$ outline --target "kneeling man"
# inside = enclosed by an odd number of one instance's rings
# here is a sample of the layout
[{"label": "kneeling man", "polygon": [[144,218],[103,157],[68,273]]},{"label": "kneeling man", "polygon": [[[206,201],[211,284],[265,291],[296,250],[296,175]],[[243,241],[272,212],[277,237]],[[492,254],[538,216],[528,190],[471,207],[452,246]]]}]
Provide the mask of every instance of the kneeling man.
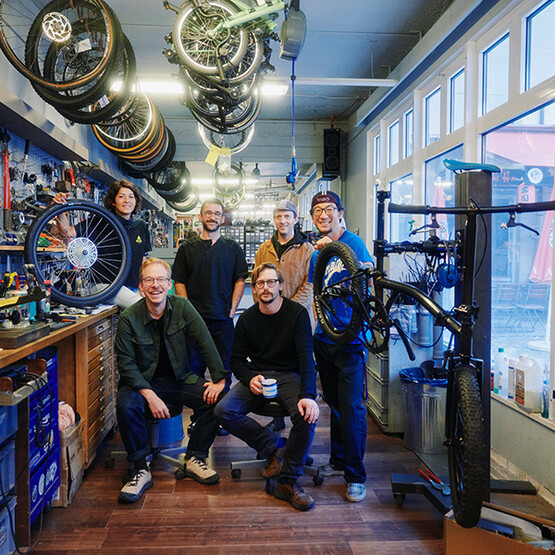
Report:
[{"label": "kneeling man", "polygon": [[[224,428],[244,441],[268,460],[263,475],[266,479],[277,477],[276,498],[288,501],[297,510],[309,510],[315,502],[297,483],[314,436],[315,424],[319,414],[319,408],[315,401],[316,392],[311,325],[308,313],[302,305],[282,297],[283,276],[273,263],[264,263],[254,269],[252,279],[259,301],[242,314],[237,322],[232,348],[231,369],[239,381],[215,408],[214,414]],[[268,402],[263,395],[262,381],[270,378],[277,379],[277,396],[275,400],[288,410],[293,425],[284,449],[279,443],[277,435],[246,415]]]}]

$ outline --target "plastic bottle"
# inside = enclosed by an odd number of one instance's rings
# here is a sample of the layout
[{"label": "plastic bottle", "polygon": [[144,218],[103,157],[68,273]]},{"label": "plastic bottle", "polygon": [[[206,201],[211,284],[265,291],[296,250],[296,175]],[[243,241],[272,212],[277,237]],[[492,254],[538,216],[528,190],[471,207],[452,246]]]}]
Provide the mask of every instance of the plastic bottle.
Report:
[{"label": "plastic bottle", "polygon": [[496,373],[498,394],[506,398],[508,397],[509,379],[508,362],[508,358],[505,356],[503,348],[499,348],[496,357],[495,365]]},{"label": "plastic bottle", "polygon": [[549,377],[548,368],[545,364],[544,370],[542,386],[542,407],[541,416],[544,418],[549,418]]},{"label": "plastic bottle", "polygon": [[508,392],[507,398],[513,400],[514,400],[515,396],[515,369],[517,361],[514,359],[508,359]]},{"label": "plastic bottle", "polygon": [[42,307],[44,314],[49,314],[50,312],[51,290],[51,280],[44,280],[43,285],[44,283],[45,295],[46,295],[42,302]]},{"label": "plastic bottle", "polygon": [[500,347],[495,355],[494,360],[494,379],[493,392],[499,395],[500,374],[503,364],[504,352],[504,348]]},{"label": "plastic bottle", "polygon": [[515,401],[526,410],[530,412],[541,412],[543,371],[536,359],[521,354],[515,368]]}]

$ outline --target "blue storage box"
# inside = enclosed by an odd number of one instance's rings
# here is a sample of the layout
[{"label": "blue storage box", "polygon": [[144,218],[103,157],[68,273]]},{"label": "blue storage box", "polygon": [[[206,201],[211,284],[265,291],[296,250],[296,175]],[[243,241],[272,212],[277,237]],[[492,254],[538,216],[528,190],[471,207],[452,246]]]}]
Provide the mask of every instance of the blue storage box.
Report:
[{"label": "blue storage box", "polygon": [[[38,416],[36,411],[30,412],[29,423],[29,467],[31,472],[36,468],[48,452],[53,452],[60,447],[59,439],[58,420],[57,404],[43,409],[41,413],[40,426],[37,426],[37,420]],[[37,428],[40,427],[40,436],[37,436]]]},{"label": "blue storage box", "polygon": [[60,485],[60,450],[58,449],[44,459],[30,477],[30,523],[32,523],[39,515],[42,508],[48,504],[56,493]]},{"label": "blue storage box", "polygon": [[15,440],[11,440],[0,447],[0,471],[2,491],[6,494],[15,487],[16,480],[15,473]]},{"label": "blue storage box", "polygon": [[15,521],[15,507],[17,503],[16,497],[10,497],[10,499],[5,507],[0,512],[0,555],[7,555],[13,553],[15,550],[15,543],[11,528],[9,514],[10,512],[12,516],[12,521]]},{"label": "blue storage box", "polygon": [[17,404],[12,406],[0,406],[0,444],[1,444],[12,435],[17,431],[18,424],[17,411]]}]

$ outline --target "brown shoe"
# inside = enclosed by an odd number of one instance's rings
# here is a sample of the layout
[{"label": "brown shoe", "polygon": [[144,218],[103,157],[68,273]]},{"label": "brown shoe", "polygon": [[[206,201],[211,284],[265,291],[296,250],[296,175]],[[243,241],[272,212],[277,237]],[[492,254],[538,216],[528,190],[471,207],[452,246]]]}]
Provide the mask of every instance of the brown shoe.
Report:
[{"label": "brown shoe", "polygon": [[267,460],[265,467],[262,473],[263,478],[268,479],[275,478],[279,473],[281,469],[281,462],[283,455],[283,448],[278,448]]},{"label": "brown shoe", "polygon": [[278,483],[274,495],[278,499],[288,501],[296,510],[305,511],[311,509],[315,503],[314,499],[301,488],[296,482],[291,483]]}]

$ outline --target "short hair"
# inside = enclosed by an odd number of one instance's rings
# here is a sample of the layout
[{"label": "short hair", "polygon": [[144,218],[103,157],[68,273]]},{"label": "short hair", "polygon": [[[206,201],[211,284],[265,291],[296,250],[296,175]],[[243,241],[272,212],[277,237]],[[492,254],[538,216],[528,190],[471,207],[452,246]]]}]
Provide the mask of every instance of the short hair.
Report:
[{"label": "short hair", "polygon": [[114,204],[117,195],[121,188],[128,188],[133,192],[136,202],[136,204],[132,214],[138,213],[141,207],[142,199],[139,189],[134,183],[126,180],[117,180],[110,185],[103,199],[104,206],[112,212],[115,212]]},{"label": "short hair", "polygon": [[276,272],[279,283],[283,283],[284,281],[283,275],[280,270],[276,265],[272,263],[267,262],[259,265],[254,268],[251,277],[251,281],[253,285],[257,281],[259,276],[262,271],[267,270],[273,270]]},{"label": "short hair", "polygon": [[225,211],[224,203],[220,200],[216,198],[211,198],[213,199],[208,199],[204,201],[201,205],[200,210],[201,215],[204,209],[207,204],[215,204],[219,205],[222,209],[222,215]]},{"label": "short hair", "polygon": [[139,275],[139,279],[142,280],[145,269],[150,266],[154,264],[158,264],[162,266],[166,270],[167,274],[171,277],[171,268],[169,264],[163,260],[158,258],[149,258],[143,262],[140,268]]}]

